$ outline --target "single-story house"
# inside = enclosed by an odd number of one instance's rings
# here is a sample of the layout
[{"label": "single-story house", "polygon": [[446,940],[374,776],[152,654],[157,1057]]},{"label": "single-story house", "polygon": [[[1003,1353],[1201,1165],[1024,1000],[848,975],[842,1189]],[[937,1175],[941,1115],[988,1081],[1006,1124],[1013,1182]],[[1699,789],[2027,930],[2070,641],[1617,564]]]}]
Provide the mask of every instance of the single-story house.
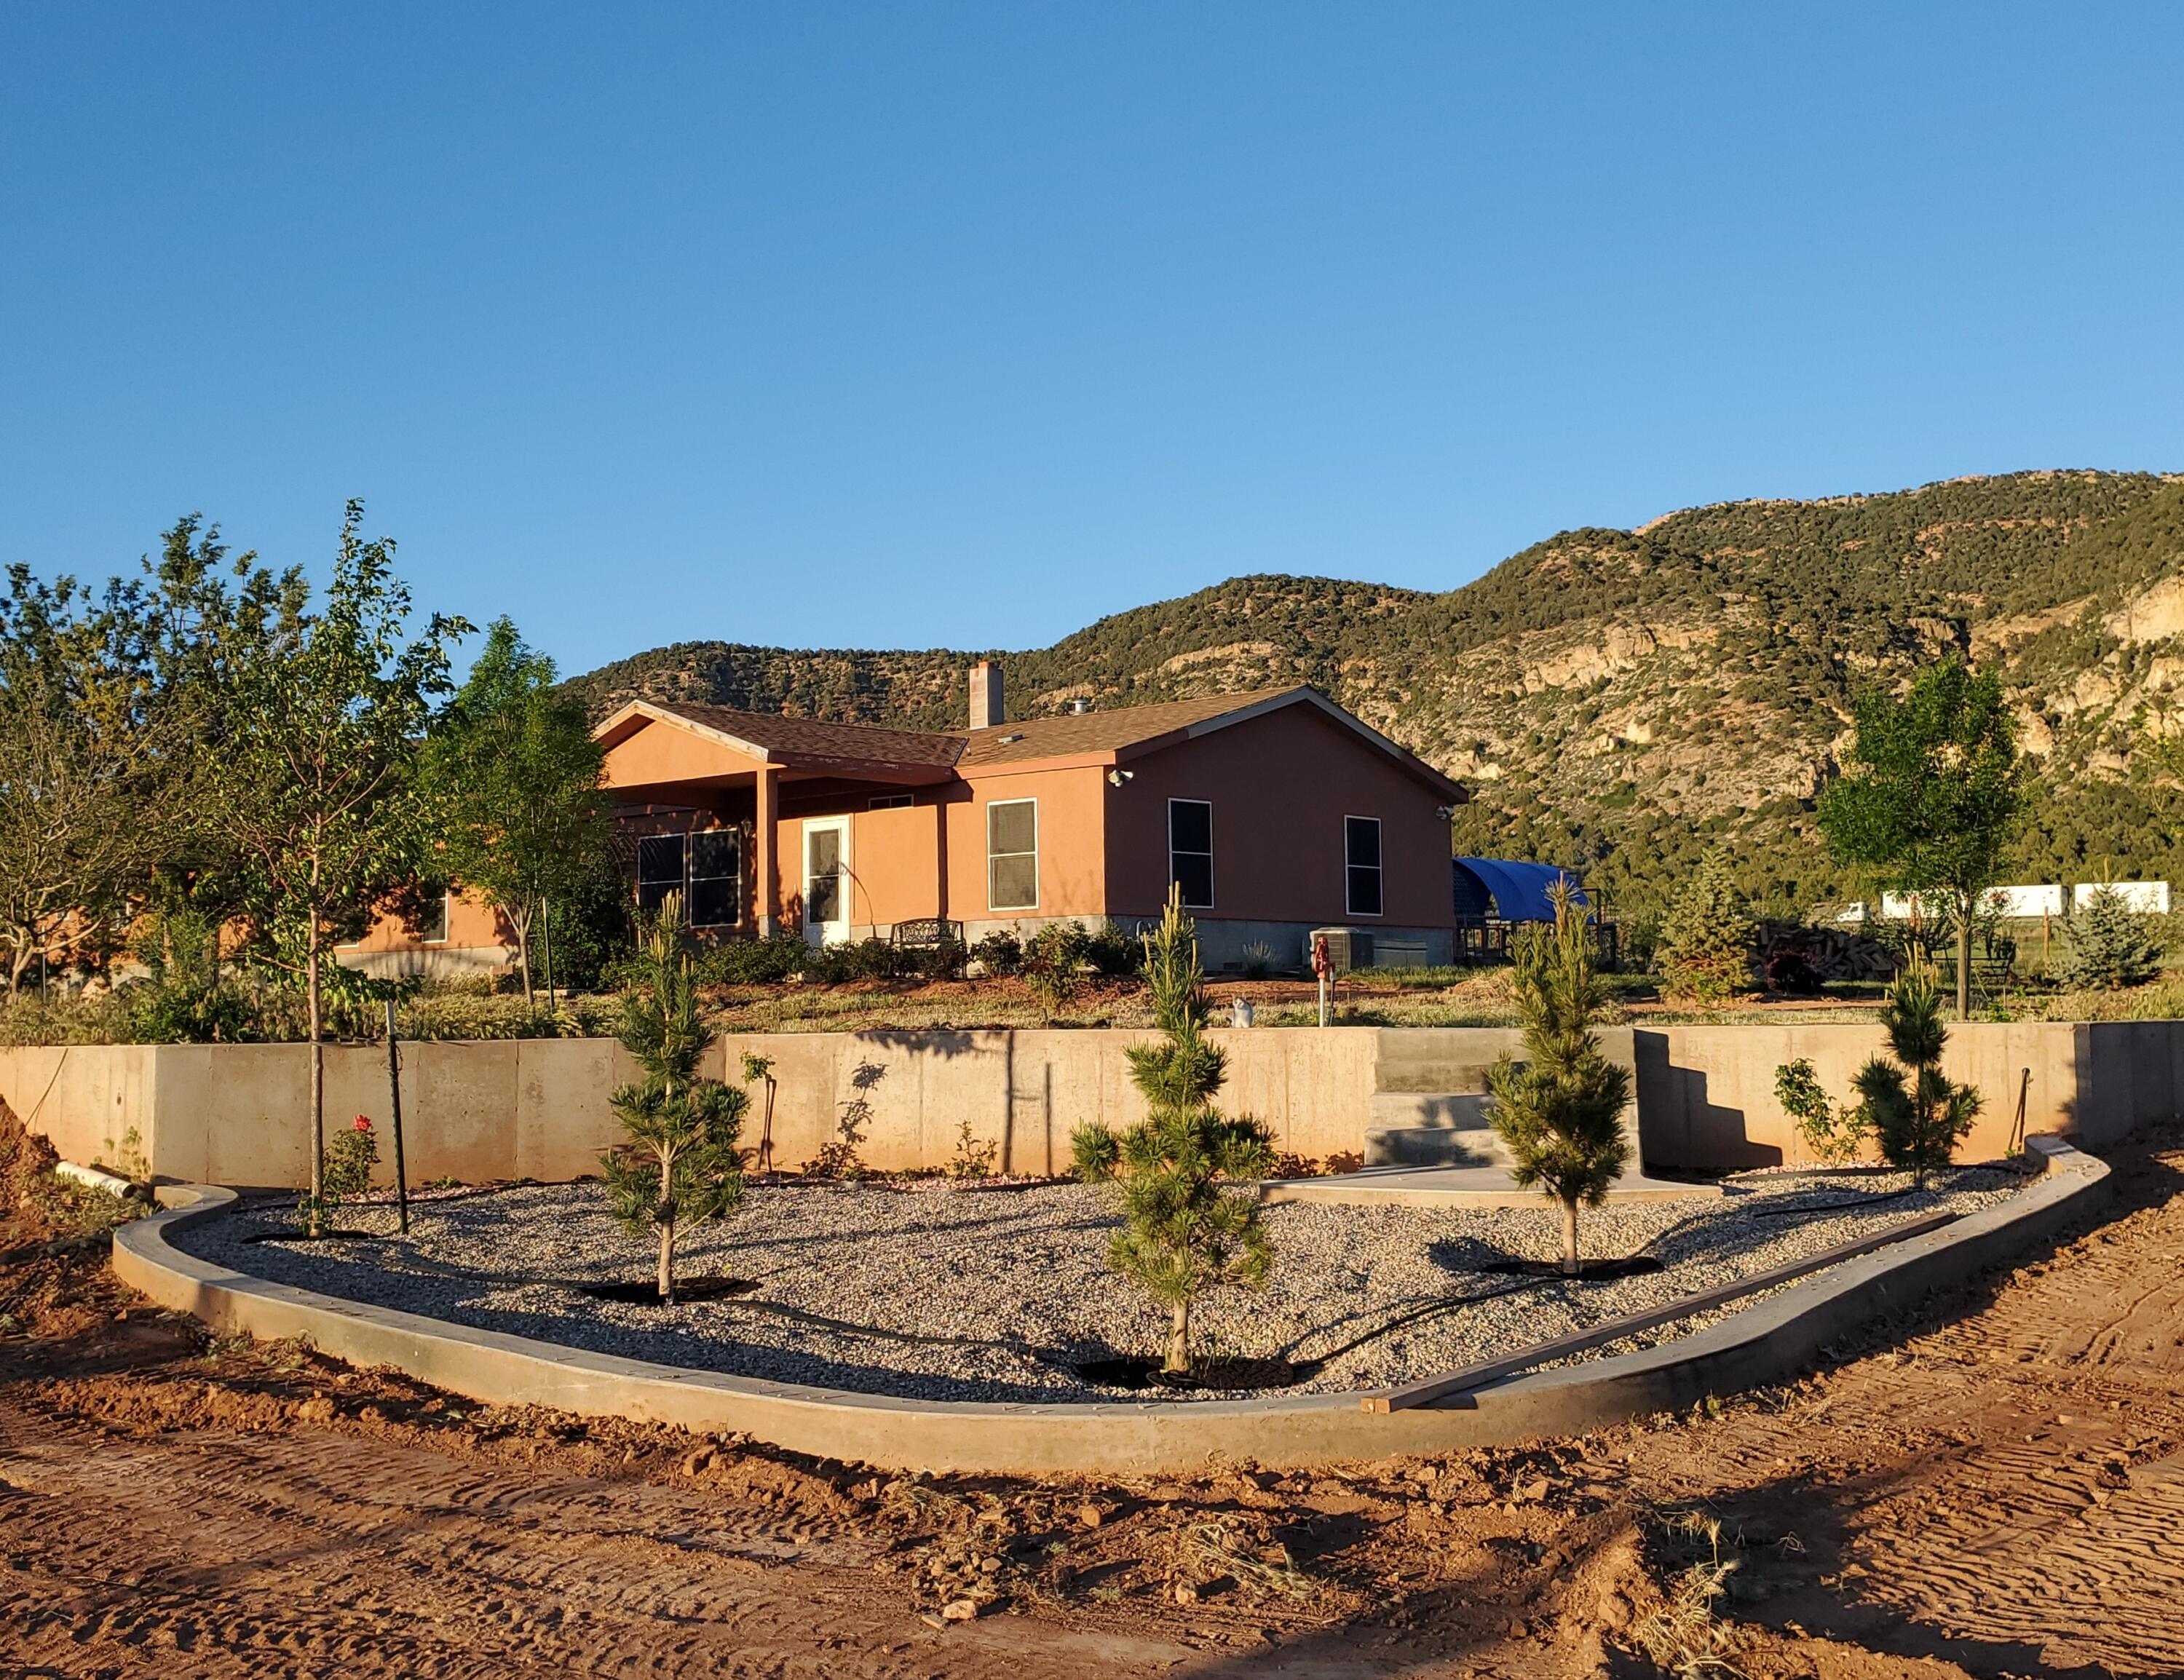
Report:
[{"label": "single-story house", "polygon": [[[666,701],[632,700],[597,728],[637,901],[646,907],[680,891],[694,929],[716,937],[800,932],[814,943],[885,937],[906,923],[956,923],[967,942],[1002,928],[1025,933],[1059,919],[1136,926],[1159,915],[1171,882],[1180,882],[1210,969],[1236,968],[1260,945],[1283,967],[1300,963],[1312,930],[1331,926],[1370,930],[1377,962],[1448,963],[1456,948],[1448,818],[1468,795],[1461,786],[1308,686],[1005,720],[1000,670],[983,662],[971,672],[971,727],[961,732],[915,732]],[[405,931],[382,925],[354,954],[378,967],[415,963]]]}]

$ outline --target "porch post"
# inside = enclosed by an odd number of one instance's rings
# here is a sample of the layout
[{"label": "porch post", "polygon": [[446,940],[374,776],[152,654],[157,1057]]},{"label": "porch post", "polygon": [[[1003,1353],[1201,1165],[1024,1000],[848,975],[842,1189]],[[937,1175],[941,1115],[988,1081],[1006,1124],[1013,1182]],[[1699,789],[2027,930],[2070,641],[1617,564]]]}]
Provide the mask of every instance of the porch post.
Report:
[{"label": "porch post", "polygon": [[777,832],[778,796],[778,770],[769,765],[760,770],[755,779],[755,890],[757,932],[761,937],[771,937],[777,932],[777,915],[780,899]]}]

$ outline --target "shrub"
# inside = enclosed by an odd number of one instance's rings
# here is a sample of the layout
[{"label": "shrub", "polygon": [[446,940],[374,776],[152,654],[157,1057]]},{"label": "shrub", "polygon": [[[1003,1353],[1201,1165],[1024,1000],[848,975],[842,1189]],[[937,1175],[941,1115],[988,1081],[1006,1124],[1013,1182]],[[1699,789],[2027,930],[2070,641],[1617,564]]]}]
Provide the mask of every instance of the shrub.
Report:
[{"label": "shrub", "polygon": [[599,1157],[607,1193],[616,1215],[632,1236],[657,1238],[657,1291],[663,1304],[674,1302],[674,1249],[685,1227],[722,1217],[739,1200],[743,1188],[742,1156],[737,1144],[749,1097],[743,1090],[700,1076],[698,1070],[714,1036],[698,1012],[695,967],[682,930],[680,895],[668,895],[638,964],[641,981],[624,999],[621,1042],[638,1061],[644,1078],[615,1091],[610,1100],[627,1137]]},{"label": "shrub", "polygon": [[2055,975],[2063,984],[2075,987],[2114,989],[2140,985],[2158,976],[2163,954],[2159,943],[2146,936],[2141,919],[2128,908],[2122,895],[2113,885],[2103,884],[2066,921],[2068,947]]},{"label": "shrub", "polygon": [[237,983],[221,973],[216,923],[195,910],[183,909],[155,915],[145,937],[137,942],[136,953],[150,972],[148,983],[128,989],[130,1037],[143,1043],[236,1043],[255,1035],[257,1024],[251,1002]]},{"label": "shrub", "polygon": [[1490,1124],[1512,1153],[1513,1177],[1520,1187],[1537,1186],[1561,1203],[1563,1215],[1562,1270],[1569,1276],[1578,1273],[1578,1208],[1600,1205],[1630,1157],[1621,1116],[1630,1090],[1629,1071],[1606,1061],[1591,1027],[1602,1004],[1585,913],[1566,883],[1558,882],[1551,890],[1556,921],[1527,927],[1516,947],[1514,976],[1518,1004],[1524,1021],[1524,1062],[1506,1052],[1489,1074],[1494,1104]]},{"label": "shrub", "polygon": [[1905,971],[1892,986],[1881,1020],[1899,1066],[1874,1057],[1861,1071],[1854,1082],[1861,1100],[1855,1124],[1873,1133],[1882,1156],[1891,1165],[1910,1171],[1921,1187],[1930,1171],[1949,1163],[1958,1143],[1969,1132],[1983,1104],[1980,1093],[1970,1087],[1950,1082],[1938,1066],[1947,1035],[1941,1015],[1941,989],[1934,970],[1921,966]]},{"label": "shrub", "polygon": [[1841,1165],[1857,1156],[1864,1133],[1864,1111],[1854,1108],[1836,1111],[1819,1083],[1810,1060],[1800,1059],[1776,1069],[1775,1093],[1786,1112],[1790,1115],[1814,1157],[1830,1165]]},{"label": "shrub", "polygon": [[360,1114],[355,1116],[349,1128],[337,1134],[328,1142],[323,1178],[325,1199],[330,1204],[367,1194],[379,1158],[376,1139],[370,1117]]},{"label": "shrub", "polygon": [[1719,1001],[1749,986],[1754,924],[1749,908],[1730,874],[1725,854],[1718,849],[1703,859],[1662,921],[1656,951],[1669,992],[1708,1002]]},{"label": "shrub", "polygon": [[1101,978],[1119,978],[1136,975],[1143,960],[1141,940],[1110,922],[1084,936],[1082,957]]},{"label": "shrub", "polygon": [[987,1178],[994,1175],[999,1154],[999,1144],[996,1141],[978,1139],[974,1133],[968,1116],[961,1121],[955,1152],[947,1167],[949,1177],[958,1179]]},{"label": "shrub", "polygon": [[1058,1013],[1079,990],[1089,937],[1079,921],[1052,922],[1039,929],[1025,948],[1021,969],[1043,1011],[1050,1016]]},{"label": "shrub", "polygon": [[778,984],[804,970],[813,953],[803,936],[787,932],[765,938],[725,941],[710,948],[700,960],[699,974],[706,984]]},{"label": "shrub", "polygon": [[1274,954],[1271,946],[1262,941],[1256,941],[1245,945],[1243,955],[1243,972],[1245,978],[1253,981],[1265,981],[1272,976],[1274,963]]},{"label": "shrub", "polygon": [[985,975],[999,977],[1011,976],[1019,972],[1023,964],[1023,946],[1015,934],[1006,930],[1000,930],[983,937],[971,947],[970,958],[980,964]]},{"label": "shrub", "polygon": [[1145,941],[1145,973],[1163,1042],[1128,1049],[1132,1080],[1148,1102],[1149,1117],[1119,1136],[1095,1124],[1079,1126],[1072,1134],[1072,1162],[1078,1177],[1095,1181],[1120,1176],[1124,1224],[1110,1243],[1109,1263],[1171,1311],[1163,1372],[1180,1376],[1190,1371],[1191,1305],[1208,1288],[1223,1285],[1263,1287],[1273,1259],[1253,1194],[1232,1188],[1235,1181],[1263,1177],[1273,1161],[1271,1137],[1255,1120],[1221,1116],[1212,1104],[1225,1076],[1225,1056],[1201,1036],[1209,1014],[1194,925],[1182,909],[1179,889],[1173,889],[1160,930]]}]

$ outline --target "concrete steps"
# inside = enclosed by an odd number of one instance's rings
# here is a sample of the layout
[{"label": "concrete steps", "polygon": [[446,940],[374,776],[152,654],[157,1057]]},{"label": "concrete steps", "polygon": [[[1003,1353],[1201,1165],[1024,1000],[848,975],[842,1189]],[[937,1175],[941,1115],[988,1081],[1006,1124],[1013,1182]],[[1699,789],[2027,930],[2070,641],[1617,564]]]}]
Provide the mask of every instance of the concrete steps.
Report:
[{"label": "concrete steps", "polygon": [[1367,1166],[1480,1167],[1507,1165],[1507,1151],[1490,1126],[1489,1065],[1479,1060],[1477,1034],[1453,1035],[1430,1029],[1383,1033],[1375,1071],[1375,1091],[1369,1100],[1363,1156]]}]

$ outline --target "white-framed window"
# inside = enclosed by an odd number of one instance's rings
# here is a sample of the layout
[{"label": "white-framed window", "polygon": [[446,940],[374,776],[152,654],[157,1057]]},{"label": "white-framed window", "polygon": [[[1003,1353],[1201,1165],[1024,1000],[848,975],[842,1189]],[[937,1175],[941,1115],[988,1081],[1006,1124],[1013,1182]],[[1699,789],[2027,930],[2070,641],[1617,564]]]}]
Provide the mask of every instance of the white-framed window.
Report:
[{"label": "white-framed window", "polygon": [[868,810],[877,810],[910,808],[914,804],[914,796],[905,793],[871,796],[868,804]]},{"label": "white-framed window", "polygon": [[1346,913],[1350,915],[1377,917],[1384,914],[1382,824],[1378,817],[1348,815],[1345,816],[1346,866]]},{"label": "white-framed window", "polygon": [[452,892],[443,892],[423,905],[418,937],[421,943],[427,944],[444,944],[448,941],[451,916]]},{"label": "white-framed window", "polygon": [[639,909],[655,911],[669,893],[684,890],[686,837],[682,833],[642,836],[638,842],[637,898]]},{"label": "white-framed window", "polygon": [[1212,808],[1210,801],[1171,798],[1167,803],[1170,880],[1182,889],[1182,904],[1190,909],[1212,909],[1214,905]]},{"label": "white-framed window", "polygon": [[688,837],[688,921],[693,927],[733,926],[741,921],[741,832],[733,827],[694,832]]},{"label": "white-framed window", "polygon": [[1037,800],[1028,798],[988,804],[989,881],[989,908],[994,910],[1031,910],[1038,907],[1039,896]]}]

